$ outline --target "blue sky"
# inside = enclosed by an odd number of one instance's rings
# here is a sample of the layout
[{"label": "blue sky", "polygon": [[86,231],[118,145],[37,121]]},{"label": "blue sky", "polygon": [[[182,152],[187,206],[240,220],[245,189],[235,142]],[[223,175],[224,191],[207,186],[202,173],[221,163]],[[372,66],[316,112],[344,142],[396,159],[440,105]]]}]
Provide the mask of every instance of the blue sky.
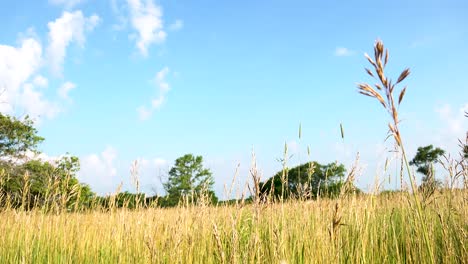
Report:
[{"label": "blue sky", "polygon": [[[390,52],[389,72],[395,79],[406,66],[413,72],[405,82],[409,89],[401,108],[402,132],[411,156],[420,145],[435,144],[456,155],[457,138],[463,138],[468,128],[463,112],[468,109],[468,88],[465,80],[468,57],[468,4],[464,1],[393,1],[387,4],[371,1],[223,1],[86,0],[3,1],[0,11],[3,26],[0,32],[0,85],[4,87],[1,96],[0,112],[21,116],[28,114],[35,118],[39,133],[47,139],[40,147],[44,157],[52,158],[68,152],[81,158],[79,178],[101,194],[111,192],[123,181],[125,189],[132,190],[129,170],[133,160],[138,160],[142,188],[148,192],[163,192],[160,182],[176,158],[187,153],[202,155],[215,177],[215,191],[222,197],[224,184],[229,184],[239,163],[239,189],[248,177],[253,149],[264,179],[281,168],[277,159],[282,157],[285,141],[292,156],[290,166],[313,159],[323,163],[338,161],[350,167],[357,152],[361,155],[362,174],[356,179],[359,187],[369,190],[379,174],[381,182],[386,177],[381,168],[392,146],[392,141],[385,142],[388,118],[378,103],[356,93],[356,83],[370,80],[362,68],[368,64],[362,54],[371,52],[376,39],[381,38]],[[345,141],[340,138],[340,122],[345,128]],[[298,125],[302,124],[302,139],[298,138]],[[308,145],[311,150],[310,157],[305,153]],[[388,188],[396,183],[384,181]]]}]

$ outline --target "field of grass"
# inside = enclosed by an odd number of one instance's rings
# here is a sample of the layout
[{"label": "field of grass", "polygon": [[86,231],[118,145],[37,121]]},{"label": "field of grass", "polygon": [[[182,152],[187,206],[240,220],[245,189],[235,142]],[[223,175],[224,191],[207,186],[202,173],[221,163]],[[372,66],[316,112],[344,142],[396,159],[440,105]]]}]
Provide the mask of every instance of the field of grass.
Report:
[{"label": "field of grass", "polygon": [[[115,207],[115,195],[111,196],[107,208],[94,202],[87,208],[66,206],[72,196],[56,196],[54,191],[48,191],[43,200],[57,207],[28,207],[31,192],[27,172],[24,177],[24,186],[20,189],[21,207],[12,207],[11,197],[7,195],[0,196],[0,263],[468,263],[468,198],[466,154],[458,161],[448,159],[445,168],[448,172],[447,185],[443,188],[418,187],[409,163],[399,129],[398,107],[404,96],[406,88],[402,89],[396,98],[394,91],[395,85],[385,77],[384,68],[388,59],[388,52],[378,40],[374,48],[375,59],[366,55],[376,74],[366,68],[367,73],[381,82],[374,87],[366,83],[358,84],[359,92],[378,100],[390,116],[389,137],[393,137],[401,155],[401,178],[406,173],[409,180],[409,190],[372,194],[354,193],[353,184],[357,166],[352,167],[340,188],[338,198],[332,199],[317,196],[312,200],[291,198],[274,202],[269,197],[260,195],[260,181],[255,166],[250,170],[254,186],[248,185],[253,197],[248,204],[242,199],[216,205],[196,204],[168,208],[141,206],[136,201],[136,209],[121,208]],[[400,75],[396,84],[404,80],[409,74],[409,69],[405,69]],[[79,202],[80,190],[72,193]],[[60,184],[50,184],[58,190]],[[463,179],[463,185],[454,184]]]},{"label": "field of grass", "polygon": [[[39,211],[27,211],[7,210],[0,213],[0,259],[2,263],[431,263],[431,257],[426,248],[422,228],[416,219],[415,206],[406,192],[375,196],[370,195],[348,196],[333,200],[301,201],[292,201],[284,203],[216,206],[191,206],[165,209],[159,208],[133,210],[117,209],[107,212],[96,210],[87,212],[47,214]],[[468,192],[456,190],[435,194],[431,203],[424,205],[423,216],[427,229],[431,251],[437,263],[467,263],[468,227],[467,202]]]}]

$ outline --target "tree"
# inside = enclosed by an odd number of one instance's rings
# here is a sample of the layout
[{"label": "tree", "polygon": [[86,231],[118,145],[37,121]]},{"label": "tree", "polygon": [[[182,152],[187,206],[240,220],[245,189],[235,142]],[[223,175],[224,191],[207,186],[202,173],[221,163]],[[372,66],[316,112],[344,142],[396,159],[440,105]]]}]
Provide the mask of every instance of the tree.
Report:
[{"label": "tree", "polygon": [[[335,196],[339,193],[343,183],[339,180],[344,177],[346,171],[344,165],[335,163],[331,163],[326,165],[322,165],[317,162],[310,162],[294,167],[286,172],[280,171],[265,182],[260,184],[261,188],[261,195],[264,197],[270,195],[275,198],[297,198],[301,197],[312,198],[316,197],[320,194],[322,196]],[[286,184],[282,185],[284,181]]]},{"label": "tree", "polygon": [[78,157],[66,155],[54,162],[47,162],[40,160],[27,160],[27,153],[37,153],[37,146],[45,139],[37,135],[37,131],[33,125],[33,121],[27,116],[22,120],[6,115],[0,114],[0,206],[7,204],[13,207],[21,207],[27,209],[34,207],[50,208],[52,206],[66,207],[68,209],[76,209],[89,206],[91,199],[94,195],[89,186],[80,183],[75,176],[80,166]]},{"label": "tree", "polygon": [[36,152],[37,148],[37,145],[45,139],[37,135],[37,130],[33,127],[33,122],[27,115],[23,121],[11,116],[4,115],[0,113],[0,157],[7,160],[18,159],[22,159],[28,151]]},{"label": "tree", "polygon": [[203,168],[203,160],[202,156],[194,156],[191,154],[187,154],[175,160],[175,165],[170,170],[168,180],[163,185],[167,195],[165,201],[167,206],[175,206],[183,199],[188,199],[196,203],[203,197],[207,197],[211,203],[217,202],[217,198],[212,189],[214,182],[211,171],[209,169]]},{"label": "tree", "polygon": [[71,210],[86,208],[90,206],[92,200],[95,195],[88,185],[80,184],[75,174],[79,169],[79,161],[77,157],[69,156],[65,156],[53,163],[47,161],[33,160],[18,164],[10,163],[3,161],[0,165],[4,174],[0,182],[0,196],[9,198],[8,204],[12,207],[30,209],[34,207],[39,207],[46,210],[59,208]]},{"label": "tree", "polygon": [[417,171],[423,175],[422,182],[420,188],[424,189],[426,187],[432,189],[436,188],[441,185],[441,182],[435,179],[433,164],[438,161],[441,156],[444,155],[445,151],[439,148],[434,148],[432,144],[424,147],[419,147],[415,156],[410,162],[410,165],[413,165],[417,167]]}]

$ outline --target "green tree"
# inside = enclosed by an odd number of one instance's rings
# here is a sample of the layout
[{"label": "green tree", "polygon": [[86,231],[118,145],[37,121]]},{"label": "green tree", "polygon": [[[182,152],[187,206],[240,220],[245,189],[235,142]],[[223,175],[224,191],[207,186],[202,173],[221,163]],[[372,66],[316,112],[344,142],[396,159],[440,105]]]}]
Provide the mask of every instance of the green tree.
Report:
[{"label": "green tree", "polygon": [[47,210],[52,209],[65,208],[69,210],[81,209],[89,207],[95,194],[91,190],[89,186],[85,184],[81,184],[76,177],[76,173],[79,169],[79,158],[71,156],[65,156],[53,163],[39,160],[31,160],[24,163],[17,164],[5,162],[1,162],[0,167],[2,167],[3,175],[0,186],[0,193],[2,197],[8,197],[10,206],[18,208],[19,207],[30,209],[34,207],[39,207]]},{"label": "green tree", "polygon": [[80,183],[75,176],[80,167],[78,158],[73,156],[65,155],[54,163],[46,162],[39,160],[26,160],[28,152],[37,153],[38,144],[45,139],[37,135],[37,131],[33,125],[33,121],[27,116],[22,120],[6,115],[0,113],[0,206],[7,204],[13,207],[31,208],[35,206],[46,208],[53,206],[65,207],[68,209],[76,209],[88,206],[94,194],[88,186]]},{"label": "green tree", "polygon": [[187,154],[175,160],[175,165],[170,169],[168,179],[163,185],[167,194],[164,205],[169,206],[175,206],[183,199],[188,199],[189,201],[198,202],[201,197],[207,197],[211,203],[217,202],[217,198],[212,189],[214,182],[211,171],[203,167],[203,160],[202,156],[194,156],[191,154]]},{"label": "green tree", "polygon": [[[301,197],[310,198],[314,198],[318,195],[323,196],[336,196],[340,191],[342,184],[341,180],[345,175],[346,170],[343,164],[331,163],[326,165],[322,165],[317,162],[308,162],[290,169],[286,172],[280,171],[265,182],[260,184],[261,188],[260,195],[264,197],[270,195],[275,198],[281,198],[282,195],[284,199],[291,198],[297,198]],[[285,184],[283,187],[283,181]]]},{"label": "green tree", "polygon": [[33,125],[33,121],[27,116],[22,121],[10,116],[4,115],[0,113],[0,155],[4,160],[23,159],[28,150],[35,152],[37,149],[37,145],[45,139],[37,135],[37,131]]},{"label": "green tree", "polygon": [[424,147],[419,147],[415,156],[410,162],[410,165],[417,166],[417,171],[423,175],[421,188],[429,187],[427,188],[433,189],[439,187],[441,184],[441,182],[435,179],[434,167],[433,164],[438,161],[441,156],[444,155],[445,151],[439,148],[434,148],[432,144]]}]

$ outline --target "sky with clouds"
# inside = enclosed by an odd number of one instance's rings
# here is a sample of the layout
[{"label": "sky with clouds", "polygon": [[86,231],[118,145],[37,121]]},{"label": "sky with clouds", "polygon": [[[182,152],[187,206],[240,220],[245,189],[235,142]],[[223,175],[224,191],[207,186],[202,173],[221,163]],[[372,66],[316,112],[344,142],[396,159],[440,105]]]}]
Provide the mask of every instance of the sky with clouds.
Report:
[{"label": "sky with clouds", "polygon": [[[464,78],[468,69],[468,18],[466,1],[393,1],[386,3],[371,1],[274,1],[94,0],[18,0],[3,2],[0,11],[3,24],[0,37],[0,112],[21,117],[29,115],[35,119],[39,132],[46,140],[40,147],[43,157],[51,158],[67,152],[81,157],[80,179],[101,194],[113,192],[122,181],[124,189],[131,190],[130,168],[136,160],[143,191],[163,194],[161,184],[175,159],[187,153],[202,155],[215,177],[215,190],[221,198],[225,184],[229,185],[238,169],[238,189],[248,177],[253,151],[263,178],[269,177],[281,168],[280,160],[286,143],[290,154],[290,166],[310,160],[326,163],[338,160],[349,167],[359,151],[362,173],[357,180],[358,187],[368,190],[378,176],[386,178],[381,167],[393,146],[391,141],[385,142],[388,117],[378,103],[356,93],[356,83],[370,81],[362,67],[368,65],[363,52],[370,53],[376,39],[381,38],[390,52],[388,71],[395,79],[406,66],[413,72],[405,82],[408,87],[404,102],[400,108],[401,128],[410,156],[418,146],[434,144],[456,155],[458,138],[463,138],[468,128],[468,120],[462,114],[468,110],[468,86]],[[340,123],[344,126],[345,138],[340,137]],[[394,186],[396,182],[391,178],[385,185]],[[302,137],[298,137],[299,123],[302,128]]]}]

